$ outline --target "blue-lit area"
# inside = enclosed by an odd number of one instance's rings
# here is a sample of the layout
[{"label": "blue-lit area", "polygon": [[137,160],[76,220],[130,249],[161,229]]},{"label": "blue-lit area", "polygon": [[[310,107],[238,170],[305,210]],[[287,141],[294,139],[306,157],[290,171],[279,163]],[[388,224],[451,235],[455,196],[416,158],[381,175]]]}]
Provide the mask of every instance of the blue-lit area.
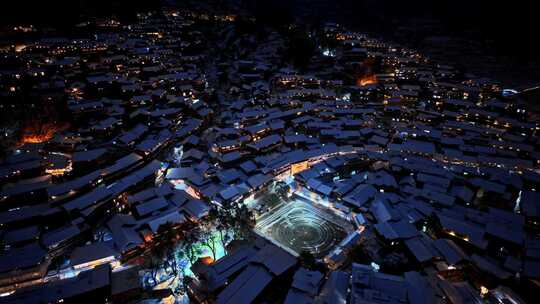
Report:
[{"label": "blue-lit area", "polygon": [[331,57],[335,57],[336,55],[336,54],[335,50],[330,49],[328,48],[324,48],[323,50],[322,48],[322,53],[324,56]]},{"label": "blue-lit area", "polygon": [[[208,260],[210,263],[225,256],[226,252],[218,232],[214,232],[209,239],[202,242],[198,242],[189,245],[194,255],[190,257],[186,251],[188,250],[180,240],[175,246],[172,258],[176,259],[173,263],[166,261],[168,263],[163,263],[164,268],[154,269],[144,272],[141,278],[142,283],[150,288],[158,289],[169,288],[174,291],[179,292],[176,296],[182,297],[184,288],[182,287],[184,277],[193,277],[194,273],[190,270],[193,265],[191,259],[196,262],[200,259]],[[152,275],[152,271],[156,271],[156,281]],[[211,241],[213,250],[208,246]],[[171,265],[175,265],[177,269],[172,269]]]}]

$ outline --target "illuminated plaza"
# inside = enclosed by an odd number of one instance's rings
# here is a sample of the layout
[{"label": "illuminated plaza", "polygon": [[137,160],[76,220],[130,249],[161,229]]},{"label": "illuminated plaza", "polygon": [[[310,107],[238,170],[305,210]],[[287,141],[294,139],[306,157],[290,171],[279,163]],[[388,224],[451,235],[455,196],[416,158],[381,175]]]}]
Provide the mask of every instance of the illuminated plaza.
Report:
[{"label": "illuminated plaza", "polygon": [[294,194],[290,201],[284,201],[276,207],[264,214],[257,220],[256,231],[260,233],[277,244],[283,246],[299,255],[302,251],[308,251],[318,258],[321,258],[328,253],[352,230],[352,226],[344,220],[331,213],[329,209],[316,205],[306,199]]}]

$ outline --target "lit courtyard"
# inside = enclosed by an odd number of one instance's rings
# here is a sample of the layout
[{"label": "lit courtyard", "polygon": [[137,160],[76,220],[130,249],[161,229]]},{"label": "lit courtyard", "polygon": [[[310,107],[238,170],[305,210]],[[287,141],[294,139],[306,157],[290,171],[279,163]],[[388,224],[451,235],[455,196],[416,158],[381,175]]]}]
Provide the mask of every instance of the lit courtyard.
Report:
[{"label": "lit courtyard", "polygon": [[280,204],[263,215],[257,220],[256,231],[263,235],[267,238],[285,248],[298,254],[304,251],[310,252],[318,258],[322,258],[334,248],[347,234],[351,227],[349,223],[333,214],[329,209],[309,201],[307,199],[294,195],[288,201],[284,201]]}]

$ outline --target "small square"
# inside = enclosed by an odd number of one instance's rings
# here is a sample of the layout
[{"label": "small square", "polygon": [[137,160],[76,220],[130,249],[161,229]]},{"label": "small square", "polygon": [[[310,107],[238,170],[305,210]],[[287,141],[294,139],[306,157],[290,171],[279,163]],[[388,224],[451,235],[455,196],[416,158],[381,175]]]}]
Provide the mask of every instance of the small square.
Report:
[{"label": "small square", "polygon": [[279,206],[268,212],[259,218],[256,225],[255,230],[274,242],[298,254],[304,251],[308,251],[318,258],[322,258],[331,251],[344,239],[348,232],[347,228],[352,227],[349,223],[335,215],[325,208],[294,194],[290,201],[282,202]]}]

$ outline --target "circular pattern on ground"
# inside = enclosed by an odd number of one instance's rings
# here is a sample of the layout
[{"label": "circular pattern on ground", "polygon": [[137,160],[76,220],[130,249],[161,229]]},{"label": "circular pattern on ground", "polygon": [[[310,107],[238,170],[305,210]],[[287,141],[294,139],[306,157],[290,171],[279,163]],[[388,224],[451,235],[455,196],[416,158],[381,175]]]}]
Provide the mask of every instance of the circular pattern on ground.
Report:
[{"label": "circular pattern on ground", "polygon": [[330,221],[323,211],[307,204],[304,202],[298,201],[289,203],[272,212],[270,216],[258,224],[262,232],[279,243],[299,253],[303,251],[308,251],[312,253],[317,257],[322,257],[332,250],[346,235],[345,231],[341,227]]}]

